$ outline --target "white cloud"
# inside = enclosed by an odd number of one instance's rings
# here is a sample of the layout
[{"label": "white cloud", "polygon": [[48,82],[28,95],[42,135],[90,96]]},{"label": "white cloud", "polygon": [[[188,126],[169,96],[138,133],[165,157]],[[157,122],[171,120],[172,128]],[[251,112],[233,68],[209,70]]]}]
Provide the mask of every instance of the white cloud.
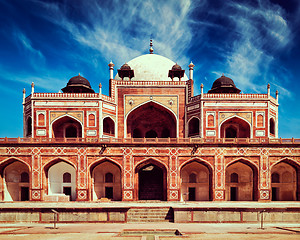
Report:
[{"label": "white cloud", "polygon": [[163,1],[158,0],[154,1],[147,0],[143,1],[138,0],[124,1],[112,1],[111,6],[109,7],[101,5],[94,0],[92,1],[82,2],[82,8],[88,13],[86,16],[86,23],[77,23],[70,19],[60,6],[53,3],[40,3],[51,12],[46,18],[52,22],[62,27],[72,34],[73,38],[81,44],[99,51],[107,61],[113,60],[117,67],[137,56],[148,52],[149,41],[151,36],[153,37],[154,51],[155,52],[170,58],[175,61],[180,61],[180,64],[188,64],[189,60],[184,54],[185,50],[189,48],[189,45],[192,39],[192,33],[189,27],[189,14],[193,8],[192,1],[188,0],[172,1],[173,0]]}]

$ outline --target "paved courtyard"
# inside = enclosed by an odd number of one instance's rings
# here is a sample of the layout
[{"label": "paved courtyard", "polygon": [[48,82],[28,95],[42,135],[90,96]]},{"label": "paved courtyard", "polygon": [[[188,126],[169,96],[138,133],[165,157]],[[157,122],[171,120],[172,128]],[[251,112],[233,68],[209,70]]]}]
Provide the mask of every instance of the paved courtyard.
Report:
[{"label": "paved courtyard", "polygon": [[[228,224],[224,223],[220,224],[194,223],[179,224],[175,223],[100,223],[78,224],[58,224],[56,229],[53,228],[53,224],[26,224],[18,223],[16,224],[0,224],[0,240],[37,240],[41,239],[46,240],[69,240],[82,239],[97,240],[123,240],[136,239],[140,240],[179,239],[201,239],[205,240],[214,239],[218,239],[223,240],[228,239],[232,240],[249,239],[269,239],[276,240],[295,239],[300,240],[300,224],[265,224],[264,229],[260,229],[260,224]],[[176,235],[170,235],[170,229],[174,234],[176,229]],[[127,231],[131,233],[125,236]]]}]

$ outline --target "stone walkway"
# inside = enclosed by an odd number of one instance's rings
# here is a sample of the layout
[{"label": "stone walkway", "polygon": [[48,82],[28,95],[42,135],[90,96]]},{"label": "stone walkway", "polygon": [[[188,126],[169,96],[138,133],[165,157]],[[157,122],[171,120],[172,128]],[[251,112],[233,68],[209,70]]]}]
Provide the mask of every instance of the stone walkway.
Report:
[{"label": "stone walkway", "polygon": [[[162,223],[100,223],[78,224],[58,224],[57,229],[53,229],[53,224],[24,224],[18,223],[16,224],[0,224],[0,240],[26,240],[24,239],[36,240],[40,239],[47,240],[73,240],[77,239],[102,240],[122,240],[137,239],[141,240],[178,239],[229,239],[233,240],[250,239],[271,239],[273,240],[300,239],[300,224],[265,224],[264,229],[260,229],[259,224],[225,224],[227,223],[220,224],[194,223],[190,224]],[[171,236],[163,236],[162,230],[174,230],[183,235]],[[134,230],[137,235],[123,236],[121,233],[125,230]],[[145,230],[155,230],[151,233],[145,233]]]}]

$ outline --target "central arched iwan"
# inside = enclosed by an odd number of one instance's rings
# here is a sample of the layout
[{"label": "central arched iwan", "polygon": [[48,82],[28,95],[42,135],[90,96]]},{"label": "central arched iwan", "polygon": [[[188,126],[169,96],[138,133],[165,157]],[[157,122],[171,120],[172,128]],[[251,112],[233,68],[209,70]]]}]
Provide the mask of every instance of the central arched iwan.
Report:
[{"label": "central arched iwan", "polygon": [[169,138],[167,137],[176,138],[176,119],[173,113],[172,113],[166,108],[156,103],[152,102],[148,102],[130,112],[127,118],[127,137],[140,138],[156,138],[154,137],[163,138]]}]

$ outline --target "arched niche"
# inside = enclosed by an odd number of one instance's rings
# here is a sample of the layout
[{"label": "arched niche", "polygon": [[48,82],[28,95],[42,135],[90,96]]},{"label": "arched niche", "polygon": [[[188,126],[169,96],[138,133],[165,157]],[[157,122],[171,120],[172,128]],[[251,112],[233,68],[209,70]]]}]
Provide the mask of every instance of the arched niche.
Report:
[{"label": "arched niche", "polygon": [[274,201],[294,201],[299,200],[299,196],[297,196],[297,192],[299,195],[300,185],[300,166],[291,161],[287,160],[283,160],[272,166],[271,171],[271,200]]},{"label": "arched niche", "polygon": [[115,135],[115,124],[113,120],[109,117],[107,117],[103,119],[103,133],[104,135],[113,136]]},{"label": "arched niche", "polygon": [[207,201],[212,200],[212,171],[210,167],[204,163],[195,160],[185,164],[181,169],[180,173],[181,179],[181,199],[187,201]]},{"label": "arched niche", "polygon": [[221,124],[220,131],[220,137],[223,138],[250,138],[251,136],[250,130],[250,126],[248,122],[242,119],[237,117],[233,117],[225,121]]},{"label": "arched niche", "polygon": [[20,161],[13,159],[12,159],[4,163],[1,167],[1,174],[3,177],[3,200],[6,201],[29,201],[30,199],[30,194],[29,196],[30,190],[30,172],[28,166],[24,163]]},{"label": "arched niche", "polygon": [[52,133],[54,138],[82,138],[82,128],[81,123],[77,120],[73,118],[68,116],[64,116],[64,117],[58,119],[53,122],[52,127]]},{"label": "arched niche", "polygon": [[188,137],[197,136],[199,135],[199,131],[200,121],[198,118],[194,117],[188,122]]},{"label": "arched niche", "polygon": [[51,196],[60,196],[62,195],[69,196],[69,199],[72,201],[76,200],[76,171],[74,167],[70,164],[62,160],[58,159],[49,164],[45,167],[45,171],[47,180],[48,188],[48,195]]},{"label": "arched niche", "polygon": [[258,199],[258,172],[256,167],[248,161],[242,159],[232,163],[226,167],[225,174],[225,187],[226,191],[225,195],[225,199],[231,201],[252,201]]},{"label": "arched niche", "polygon": [[117,201],[122,200],[121,171],[120,167],[114,162],[107,160],[105,160],[100,162],[96,163],[90,168],[92,180],[92,198],[94,201],[98,200],[102,198],[106,198]]},{"label": "arched niche", "polygon": [[26,123],[26,135],[25,133],[26,137],[30,137],[32,134],[32,118],[30,117],[28,117]]},{"label": "arched niche", "polygon": [[152,159],[144,161],[136,166],[135,171],[135,181],[137,185],[136,191],[137,199],[140,200],[160,200],[164,201],[167,200],[167,170],[165,166],[161,163]]},{"label": "arched niche", "polygon": [[173,113],[172,113],[166,108],[154,102],[149,102],[142,105],[130,112],[127,118],[127,137],[140,137],[142,138],[147,137],[151,138],[156,137],[161,138],[165,138],[169,137],[174,138],[176,137],[176,130],[177,122],[175,117]]}]

